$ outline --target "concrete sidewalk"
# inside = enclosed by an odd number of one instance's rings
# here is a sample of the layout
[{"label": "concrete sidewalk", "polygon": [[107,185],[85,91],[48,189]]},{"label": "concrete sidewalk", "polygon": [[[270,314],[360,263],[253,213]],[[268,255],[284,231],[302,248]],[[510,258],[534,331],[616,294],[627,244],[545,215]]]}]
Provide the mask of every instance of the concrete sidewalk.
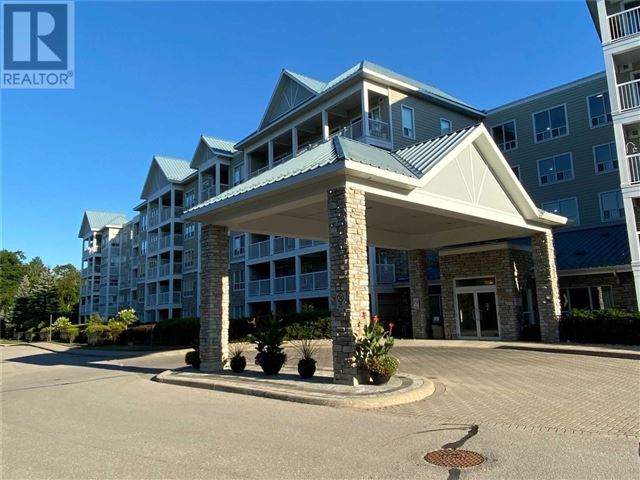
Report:
[{"label": "concrete sidewalk", "polygon": [[421,400],[435,393],[435,384],[426,378],[404,373],[395,376],[385,385],[362,385],[354,386],[338,385],[333,383],[332,369],[318,369],[312,379],[302,380],[295,369],[290,367],[284,367],[279,375],[267,376],[257,367],[249,367],[243,373],[237,374],[227,370],[217,373],[203,373],[190,369],[186,371],[168,370],[154,377],[155,381],[174,385],[213,390],[316,405],[357,408],[363,409],[384,407],[405,404]]}]

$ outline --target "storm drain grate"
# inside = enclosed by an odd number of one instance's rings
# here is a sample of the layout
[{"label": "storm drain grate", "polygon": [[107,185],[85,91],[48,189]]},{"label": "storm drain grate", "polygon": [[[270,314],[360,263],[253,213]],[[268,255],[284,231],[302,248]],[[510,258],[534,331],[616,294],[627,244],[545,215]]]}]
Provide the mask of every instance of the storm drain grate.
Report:
[{"label": "storm drain grate", "polygon": [[437,450],[429,452],[423,457],[428,463],[439,466],[451,468],[465,468],[477,466],[481,464],[486,460],[484,456],[479,453],[471,451],[463,450],[443,449],[445,450]]}]

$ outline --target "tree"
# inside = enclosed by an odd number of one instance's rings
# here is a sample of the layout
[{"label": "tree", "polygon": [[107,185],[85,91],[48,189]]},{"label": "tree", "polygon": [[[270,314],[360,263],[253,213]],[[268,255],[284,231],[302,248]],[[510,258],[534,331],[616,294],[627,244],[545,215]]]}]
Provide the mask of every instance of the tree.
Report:
[{"label": "tree", "polygon": [[29,326],[28,328],[37,326],[40,322],[48,322],[50,314],[56,314],[58,311],[58,293],[54,281],[54,277],[50,270],[46,268],[41,270],[30,292],[29,308],[30,318],[28,321]]},{"label": "tree", "polygon": [[15,297],[25,272],[25,267],[24,263],[25,257],[24,253],[20,251],[9,251],[4,249],[0,251],[0,320],[2,328],[2,333],[4,337],[6,324],[11,321]]},{"label": "tree", "polygon": [[57,295],[58,304],[60,313],[66,315],[71,315],[78,310],[80,283],[80,274],[79,270],[70,264],[54,266],[53,272],[54,282]]},{"label": "tree", "polygon": [[12,318],[12,322],[18,330],[22,330],[22,325],[29,321],[30,315],[30,305],[32,288],[31,281],[28,275],[25,273],[16,292],[13,307]]}]

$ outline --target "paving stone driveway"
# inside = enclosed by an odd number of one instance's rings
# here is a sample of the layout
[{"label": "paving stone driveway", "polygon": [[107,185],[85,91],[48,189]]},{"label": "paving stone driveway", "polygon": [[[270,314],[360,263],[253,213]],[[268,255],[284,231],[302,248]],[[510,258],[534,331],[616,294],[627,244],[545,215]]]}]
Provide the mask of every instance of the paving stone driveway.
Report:
[{"label": "paving stone driveway", "polygon": [[[422,401],[411,404],[385,408],[378,411],[396,415],[419,417],[441,423],[456,423],[498,426],[512,429],[587,434],[603,434],[617,436],[640,437],[640,360],[635,360],[571,354],[513,350],[497,348],[426,346],[406,346],[407,342],[393,349],[401,362],[401,370],[433,379],[438,387],[435,395]],[[320,365],[330,366],[330,350],[326,347],[319,352]]]},{"label": "paving stone driveway", "polygon": [[445,347],[397,347],[396,352],[402,363],[402,368],[409,372],[430,378],[444,386],[433,397],[413,404],[381,409],[392,414],[430,418],[443,422],[501,426],[515,429],[575,433],[585,433],[640,437],[640,361],[634,360],[559,353],[549,353],[500,349]]}]

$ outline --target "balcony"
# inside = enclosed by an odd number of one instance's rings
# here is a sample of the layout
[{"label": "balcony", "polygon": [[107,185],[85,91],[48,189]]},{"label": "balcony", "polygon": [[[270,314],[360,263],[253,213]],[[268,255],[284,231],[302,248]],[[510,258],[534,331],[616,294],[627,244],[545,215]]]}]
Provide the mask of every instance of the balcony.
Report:
[{"label": "balcony", "polygon": [[324,290],[328,289],[328,273],[325,269],[324,271],[322,271],[307,273],[300,275],[300,291],[302,292]]},{"label": "balcony", "polygon": [[292,275],[288,276],[276,277],[273,280],[273,294],[296,293],[296,275]]},{"label": "balcony", "polygon": [[389,124],[380,120],[368,119],[368,132],[365,136],[364,131],[363,121],[359,120],[346,127],[341,130],[340,134],[350,139],[357,140],[366,141],[368,138],[379,142],[390,143],[390,131]]},{"label": "balcony", "polygon": [[640,34],[640,7],[636,7],[625,11],[608,16],[608,22],[611,40],[613,41],[626,38],[635,35]]},{"label": "balcony", "polygon": [[160,242],[160,249],[168,248],[171,247],[182,246],[183,242],[183,235],[166,235],[161,237]]},{"label": "balcony", "polygon": [[149,267],[147,270],[147,276],[146,274],[147,279],[151,280],[156,278],[158,274],[158,270],[157,267]]},{"label": "balcony", "polygon": [[323,245],[326,243],[322,241],[311,240],[305,239],[299,239],[299,248],[301,249],[305,248],[309,248],[313,246]]},{"label": "balcony", "polygon": [[617,85],[620,108],[620,111],[625,111],[637,108],[640,108],[640,79],[636,79],[628,82],[622,83]]},{"label": "balcony", "polygon": [[628,165],[629,169],[629,173],[630,183],[635,184],[640,183],[640,154],[636,154],[627,156]]},{"label": "balcony", "polygon": [[376,283],[380,285],[388,284],[392,284],[396,282],[395,264],[376,264]]},{"label": "balcony", "polygon": [[203,187],[201,190],[201,202],[205,201],[210,198],[214,197],[216,194],[216,190],[215,185],[209,185],[211,186]]},{"label": "balcony", "polygon": [[148,294],[146,298],[146,306],[155,306],[157,303],[157,295],[155,294]]},{"label": "balcony", "polygon": [[148,253],[154,252],[158,250],[159,245],[157,239],[153,240],[151,240],[148,245],[148,250],[147,248]]},{"label": "balcony", "polygon": [[249,296],[252,297],[261,296],[265,296],[270,295],[271,291],[271,279],[263,279],[261,280],[254,280],[249,282]]},{"label": "balcony", "polygon": [[259,175],[269,169],[269,166],[267,165],[263,167],[255,170],[249,173],[248,178],[249,179]]},{"label": "balcony", "polygon": [[265,257],[270,255],[270,240],[265,240],[260,242],[254,243],[249,245],[249,259]]},{"label": "balcony", "polygon": [[295,238],[283,237],[274,238],[273,249],[273,254],[276,254],[291,251],[296,249]]}]

